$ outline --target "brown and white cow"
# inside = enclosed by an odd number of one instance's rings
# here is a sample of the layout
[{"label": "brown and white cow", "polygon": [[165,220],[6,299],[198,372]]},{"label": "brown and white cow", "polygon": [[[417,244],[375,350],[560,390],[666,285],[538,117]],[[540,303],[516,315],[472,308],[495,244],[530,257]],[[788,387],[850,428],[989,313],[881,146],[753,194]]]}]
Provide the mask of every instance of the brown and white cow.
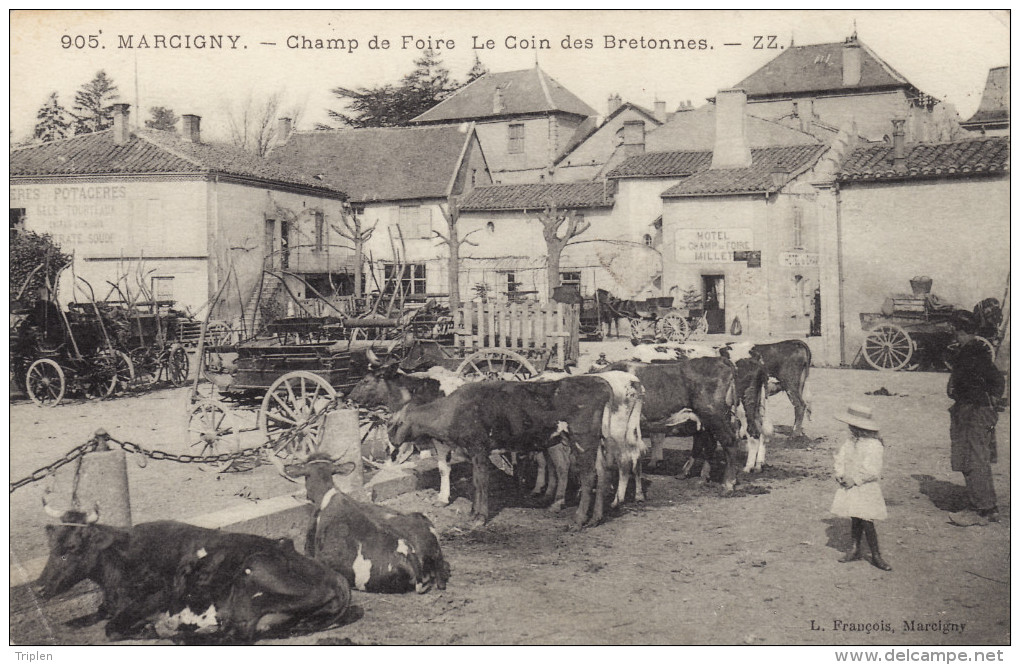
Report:
[{"label": "brown and white cow", "polygon": [[628,361],[612,363],[605,369],[631,373],[639,379],[646,393],[642,407],[641,429],[651,439],[651,463],[658,464],[662,459],[663,442],[667,435],[694,436],[693,462],[705,462],[718,443],[722,446],[728,460],[723,486],[730,492],[736,483],[736,456],[738,452],[736,413],[737,398],[734,365],[723,357],[707,357],[651,363]]},{"label": "brown and white cow", "polygon": [[803,436],[803,423],[805,415],[810,416],[810,404],[808,399],[806,385],[812,358],[810,347],[803,341],[794,339],[770,344],[756,344],[751,348],[762,360],[770,377],[778,381],[779,391],[785,391],[794,408],[795,415],[793,429],[794,436]]},{"label": "brown and white cow", "polygon": [[[641,387],[634,377],[600,377],[588,375],[569,377],[554,381],[518,382],[492,381],[466,384],[448,396],[423,404],[412,401],[393,417],[390,427],[390,440],[395,447],[424,438],[432,439],[441,458],[451,449],[462,450],[472,461],[475,492],[472,513],[476,521],[483,523],[488,519],[488,456],[492,451],[530,452],[557,451],[552,460],[558,479],[553,511],[564,506],[569,459],[566,450],[577,460],[581,478],[581,501],[574,518],[575,526],[599,523],[603,518],[606,471],[615,463],[627,465],[634,456],[629,447],[640,449],[642,443],[637,435],[641,404]],[[598,485],[590,521],[588,514],[596,481]]]},{"label": "brown and white cow", "polygon": [[427,592],[433,585],[438,589],[444,590],[451,571],[443,556],[436,532],[431,522],[421,513],[404,514],[386,507],[353,499],[338,489],[331,478],[335,474],[345,475],[354,470],[354,462],[335,463],[325,453],[313,453],[304,463],[285,465],[286,476],[304,478],[307,498],[316,508],[308,530],[305,553],[343,575],[352,587],[362,591],[392,593],[415,590],[419,593]]}]

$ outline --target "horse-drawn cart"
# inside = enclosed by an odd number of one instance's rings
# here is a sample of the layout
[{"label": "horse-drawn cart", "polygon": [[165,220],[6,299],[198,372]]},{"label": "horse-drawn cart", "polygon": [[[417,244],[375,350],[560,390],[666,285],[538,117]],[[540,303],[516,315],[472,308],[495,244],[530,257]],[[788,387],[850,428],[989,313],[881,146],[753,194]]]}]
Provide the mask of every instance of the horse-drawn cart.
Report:
[{"label": "horse-drawn cart", "polygon": [[988,298],[977,305],[973,313],[944,303],[921,287],[911,294],[893,294],[885,300],[881,312],[860,314],[861,325],[866,335],[860,351],[867,364],[877,370],[944,369],[951,365],[955,333],[961,317],[970,317],[978,327],[978,335],[994,352],[998,342],[997,325],[1003,318],[998,300]]}]

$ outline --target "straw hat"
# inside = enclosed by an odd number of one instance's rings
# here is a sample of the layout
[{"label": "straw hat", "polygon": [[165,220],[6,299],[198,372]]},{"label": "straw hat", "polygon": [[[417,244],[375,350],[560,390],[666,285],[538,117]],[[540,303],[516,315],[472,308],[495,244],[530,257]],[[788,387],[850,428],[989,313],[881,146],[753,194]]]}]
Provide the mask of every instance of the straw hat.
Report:
[{"label": "straw hat", "polygon": [[841,417],[837,415],[835,419],[853,426],[863,429],[876,432],[880,429],[878,423],[874,420],[872,408],[856,404],[852,404],[847,407],[847,413]]}]

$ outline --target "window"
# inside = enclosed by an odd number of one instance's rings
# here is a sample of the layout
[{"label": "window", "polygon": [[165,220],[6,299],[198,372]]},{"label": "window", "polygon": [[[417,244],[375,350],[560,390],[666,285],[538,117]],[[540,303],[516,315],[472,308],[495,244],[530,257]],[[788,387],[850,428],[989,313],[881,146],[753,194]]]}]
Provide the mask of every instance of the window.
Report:
[{"label": "window", "polygon": [[523,154],[525,151],[525,127],[523,123],[517,123],[508,125],[509,131],[508,152],[511,154]]},{"label": "window", "polygon": [[287,219],[280,220],[280,264],[281,268],[285,269],[289,267],[289,237],[290,225]]},{"label": "window", "polygon": [[363,216],[365,213],[365,205],[352,205],[352,211],[354,215],[359,216]]},{"label": "window", "polygon": [[495,228],[494,223],[493,221],[489,221],[486,225],[487,230],[490,234],[495,232]]},{"label": "window", "polygon": [[793,206],[792,235],[792,241],[793,249],[804,249],[803,236],[803,209],[798,205]]},{"label": "window", "polygon": [[581,272],[579,271],[560,272],[560,281],[562,286],[576,286],[579,288],[581,284]]},{"label": "window", "polygon": [[426,293],[426,270],[424,263],[408,264],[403,266],[398,276],[398,266],[391,264],[384,265],[385,293],[389,294],[393,293],[395,284],[399,278],[399,291],[405,295],[418,295]]},{"label": "window", "polygon": [[431,216],[431,208],[416,205],[402,205],[399,209],[398,223],[401,231],[405,239],[413,239],[430,238],[432,235]]},{"label": "window", "polygon": [[322,250],[325,244],[325,231],[324,214],[317,210],[314,214],[314,222],[315,226],[314,230],[315,236],[315,250],[320,251]]},{"label": "window", "polygon": [[19,232],[24,230],[24,224],[26,213],[26,208],[10,208],[10,222],[9,233],[12,238]]},{"label": "window", "polygon": [[170,276],[159,276],[152,278],[152,291],[153,297],[157,302],[166,301],[170,301],[174,300],[174,277]]},{"label": "window", "polygon": [[653,237],[649,234],[645,234],[643,237],[644,244],[647,246],[651,247],[653,243]]}]

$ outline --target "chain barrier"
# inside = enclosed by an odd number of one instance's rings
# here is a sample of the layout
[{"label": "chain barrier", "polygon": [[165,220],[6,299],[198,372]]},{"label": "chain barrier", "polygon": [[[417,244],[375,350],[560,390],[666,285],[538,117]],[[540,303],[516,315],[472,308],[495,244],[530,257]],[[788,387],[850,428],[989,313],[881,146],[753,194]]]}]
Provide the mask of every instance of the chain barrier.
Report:
[{"label": "chain barrier", "polygon": [[[293,449],[296,441],[307,429],[320,424],[328,413],[349,403],[334,398],[327,406],[313,416],[284,432],[276,439],[269,439],[262,445],[233,452],[214,455],[175,454],[159,450],[150,450],[129,441],[120,441],[111,437],[104,431],[100,430],[87,442],[73,449],[54,462],[38,469],[28,476],[9,484],[9,493],[50,476],[62,467],[77,460],[86,454],[95,451],[106,442],[116,444],[129,453],[138,454],[146,458],[159,461],[164,460],[181,463],[218,464],[240,460],[257,460],[268,450],[275,454]],[[368,434],[383,422],[383,411],[358,409],[360,415],[366,416],[371,422],[371,426],[362,438],[363,443]]]}]

